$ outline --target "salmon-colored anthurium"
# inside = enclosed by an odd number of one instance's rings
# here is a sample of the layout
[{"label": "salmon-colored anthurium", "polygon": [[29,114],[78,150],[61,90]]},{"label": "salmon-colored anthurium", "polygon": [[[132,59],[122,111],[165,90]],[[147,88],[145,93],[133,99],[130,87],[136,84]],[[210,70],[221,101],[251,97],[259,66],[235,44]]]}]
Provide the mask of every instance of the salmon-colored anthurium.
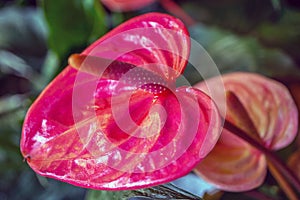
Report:
[{"label": "salmon-colored anthurium", "polygon": [[141,188],[168,182],[186,174],[194,168],[211,150],[217,141],[221,131],[221,119],[217,108],[211,98],[199,90],[186,86],[175,88],[175,81],[181,74],[186,66],[190,48],[190,42],[187,30],[181,21],[169,15],[157,13],[149,13],[132,19],[122,24],[95,42],[80,54],[72,55],[69,60],[69,64],[45,89],[30,108],[25,119],[23,129],[21,141],[21,151],[31,168],[40,175],[53,178],[86,188],[116,190]]},{"label": "salmon-colored anthurium", "polygon": [[101,2],[111,10],[113,11],[122,12],[137,10],[146,6],[152,3],[157,0],[101,0]]},{"label": "salmon-colored anthurium", "polygon": [[[222,78],[227,95],[226,107],[227,105],[226,120],[227,120],[247,133],[248,135],[268,149],[273,150],[277,150],[287,146],[292,142],[296,135],[298,126],[298,113],[294,102],[287,88],[278,82],[257,74],[242,72],[224,74]],[[267,169],[267,161],[265,155],[246,142],[227,130],[223,129],[221,136],[214,149],[196,168],[196,173],[209,182],[223,190],[230,191],[244,191],[252,189],[261,185],[264,180]],[[207,92],[208,91],[204,83],[200,83],[194,86]],[[214,83],[214,79],[205,81],[208,85]],[[222,105],[222,102],[215,98],[216,105]],[[216,90],[209,92],[217,93],[220,91]],[[222,94],[215,94],[216,97]]]}]

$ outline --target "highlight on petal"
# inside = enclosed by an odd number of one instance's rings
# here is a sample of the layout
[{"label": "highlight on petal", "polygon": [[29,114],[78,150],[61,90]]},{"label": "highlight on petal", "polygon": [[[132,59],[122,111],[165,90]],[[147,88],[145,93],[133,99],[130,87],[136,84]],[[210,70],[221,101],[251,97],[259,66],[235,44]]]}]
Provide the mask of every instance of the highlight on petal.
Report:
[{"label": "highlight on petal", "polygon": [[154,2],[156,0],[101,0],[101,2],[111,10],[114,11],[121,12],[137,10],[146,6]]},{"label": "highlight on petal", "polygon": [[[31,168],[41,175],[53,178],[86,188],[114,190],[141,188],[168,182],[184,175],[191,171],[210,151],[218,140],[220,134],[221,120],[217,107],[211,99],[201,91],[187,87],[175,88],[175,78],[185,66],[188,55],[189,44],[183,37],[175,43],[163,34],[165,29],[172,29],[184,34],[186,30],[180,21],[167,15],[155,13],[140,16],[125,23],[94,43],[79,55],[72,55],[69,60],[70,65],[51,82],[29,109],[24,122],[21,141],[21,151]],[[136,28],[149,27],[155,30],[155,38],[145,32],[145,41],[127,38],[143,36],[138,32],[134,35],[123,33]],[[162,40],[164,45],[175,47],[175,51],[164,51],[158,48]],[[122,50],[132,44],[136,45],[137,49],[127,52]],[[171,68],[166,70],[165,66],[172,63]]]},{"label": "highlight on petal", "polygon": [[[127,21],[111,31],[87,48],[82,54],[92,56],[115,60],[143,67],[156,72],[167,79],[173,79],[179,76],[183,71],[189,59],[190,43],[189,33],[184,25],[180,20],[169,15],[158,13],[149,13],[131,19]],[[152,69],[153,65],[160,67]]]},{"label": "highlight on petal", "polygon": [[[174,95],[162,96],[154,102],[153,95],[141,91],[134,92],[130,102],[130,113],[136,123],[140,124],[140,130],[136,129],[131,130],[130,134],[120,128],[113,117],[109,91],[101,90],[95,104],[79,105],[81,111],[76,113],[83,120],[79,123],[74,124],[68,117],[72,118],[71,114],[74,108],[69,105],[72,100],[72,88],[67,85],[59,85],[66,90],[62,93],[56,90],[58,82],[54,82],[44,92],[30,109],[25,120],[21,144],[21,150],[24,157],[30,157],[27,162],[38,174],[68,182],[78,186],[97,189],[106,189],[115,190],[145,187],[171,181],[188,173],[208,152],[207,148],[212,149],[220,133],[220,121],[217,110],[210,98],[198,91],[190,93],[189,90],[183,88],[179,90],[181,101],[177,100]],[[114,81],[102,81],[98,87],[109,88],[114,86]],[[156,104],[164,107],[165,115],[159,110],[151,111]],[[56,96],[60,101],[50,103],[52,95]],[[81,90],[88,88],[88,83],[83,83]],[[214,138],[207,145],[205,138]],[[125,93],[120,93],[118,99],[123,102],[122,97]],[[62,116],[56,116],[55,112],[67,114]],[[90,117],[92,112],[96,112],[96,117]],[[195,97],[198,102],[191,103]],[[122,118],[126,123],[126,118]]]},{"label": "highlight on petal", "polygon": [[[223,74],[222,78],[227,94],[227,108],[226,119],[248,133],[254,139],[260,142],[268,148],[275,150],[285,147],[292,142],[296,135],[298,127],[298,115],[296,107],[290,94],[286,88],[280,83],[257,74],[240,72],[236,73]],[[195,171],[204,179],[221,189],[229,191],[244,191],[252,189],[259,186],[263,182],[266,172],[266,160],[264,155],[248,144],[228,131],[224,129],[218,142],[210,154],[197,166]],[[203,82],[194,86],[200,89],[207,90]],[[209,84],[213,84],[214,78],[205,81]],[[216,105],[222,105],[219,99],[215,98]],[[215,97],[221,96],[224,94],[215,94]],[[217,89],[214,93],[219,93]]]}]

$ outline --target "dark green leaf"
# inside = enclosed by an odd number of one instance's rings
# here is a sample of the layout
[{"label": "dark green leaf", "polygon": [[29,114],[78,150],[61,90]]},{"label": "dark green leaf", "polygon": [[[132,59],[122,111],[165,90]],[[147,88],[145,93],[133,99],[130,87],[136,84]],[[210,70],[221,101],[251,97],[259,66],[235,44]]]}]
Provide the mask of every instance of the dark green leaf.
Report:
[{"label": "dark green leaf", "polygon": [[106,27],[104,25],[104,13],[99,1],[97,0],[88,0],[84,1],[78,0],[65,1],[57,0],[43,0],[43,7],[46,19],[48,23],[50,35],[49,36],[49,40],[50,48],[59,55],[60,58],[64,58],[72,49],[78,48],[82,48],[88,44],[88,43],[102,35],[106,31]]},{"label": "dark green leaf", "polygon": [[114,199],[122,200],[126,200],[128,196],[128,193],[131,193],[127,191],[105,191],[89,190],[85,199],[86,200],[116,200]]},{"label": "dark green leaf", "polygon": [[299,76],[300,72],[296,66],[292,58],[282,51],[274,48],[269,48],[262,46],[254,37],[244,37],[233,34],[233,33],[216,28],[208,27],[202,24],[198,24],[190,28],[191,37],[201,44],[207,51],[214,61],[221,72],[224,73],[234,71],[246,71],[255,72],[271,76],[279,76],[288,75]]},{"label": "dark green leaf", "polygon": [[[239,33],[248,33],[250,32],[263,22],[275,19],[280,15],[280,10],[277,9],[277,4],[274,4],[275,0],[268,0],[264,1],[258,0],[225,0],[219,1],[203,0],[199,1],[190,0],[186,1],[182,1],[182,6],[193,18],[206,24],[215,25],[228,29],[232,30]],[[280,0],[276,0],[277,2]]]},{"label": "dark green leaf", "polygon": [[[46,36],[47,32],[46,27],[43,20],[41,9],[26,8],[22,9],[18,7],[7,7],[0,10],[0,38],[1,60],[0,65],[6,65],[7,68],[14,68],[19,74],[23,76],[28,74],[33,69],[39,71],[41,65],[47,52],[46,41]],[[32,69],[29,69],[29,65]]]},{"label": "dark green leaf", "polygon": [[256,34],[261,41],[268,46],[280,48],[284,50],[295,59],[298,64],[300,64],[300,12],[298,11],[287,10],[282,16],[282,17],[277,23],[273,23],[269,22],[264,23],[257,29]]}]

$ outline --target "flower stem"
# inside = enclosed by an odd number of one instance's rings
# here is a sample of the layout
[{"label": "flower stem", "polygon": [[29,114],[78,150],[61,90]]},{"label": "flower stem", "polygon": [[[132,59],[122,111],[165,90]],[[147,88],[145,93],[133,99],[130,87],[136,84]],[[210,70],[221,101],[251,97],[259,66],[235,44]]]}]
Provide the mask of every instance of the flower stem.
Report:
[{"label": "flower stem", "polygon": [[[230,122],[226,120],[225,120],[224,124],[224,128],[246,141],[254,147],[256,148],[263,153],[267,158],[270,169],[270,171],[277,174],[273,176],[278,180],[279,184],[284,184],[281,180],[287,178],[297,191],[300,191],[300,181],[294,173],[277,157],[274,153],[252,138],[244,131],[234,125]],[[293,192],[291,185],[287,184],[287,187],[290,189],[286,192],[284,187],[282,188],[287,195],[288,196],[291,190]],[[279,179],[276,178],[280,178],[279,177],[278,173],[281,177],[280,181]],[[288,183],[286,180],[284,182]]]},{"label": "flower stem", "polygon": [[296,194],[295,193],[292,189],[290,185],[284,177],[282,173],[279,172],[278,168],[275,167],[274,164],[267,159],[268,166],[270,171],[273,176],[277,181],[280,186],[290,200],[296,200],[298,199]]},{"label": "flower stem", "polygon": [[171,0],[161,0],[160,2],[163,7],[170,13],[176,16],[182,20],[184,21],[184,22],[187,26],[191,26],[195,24],[196,24],[195,20],[190,17],[182,8],[173,1]]}]

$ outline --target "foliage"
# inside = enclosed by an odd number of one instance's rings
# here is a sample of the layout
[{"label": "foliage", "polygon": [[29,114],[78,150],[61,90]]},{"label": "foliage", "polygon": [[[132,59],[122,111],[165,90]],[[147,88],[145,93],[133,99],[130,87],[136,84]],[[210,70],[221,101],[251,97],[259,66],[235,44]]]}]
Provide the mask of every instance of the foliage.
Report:
[{"label": "foliage", "polygon": [[70,50],[80,49],[96,39],[106,32],[104,12],[103,8],[98,0],[93,0],[79,1],[81,0],[67,1],[54,0],[52,1],[43,1],[43,5],[42,5],[48,25],[49,29],[49,47],[55,52],[56,52],[61,59],[65,59],[64,55],[70,53]]}]

